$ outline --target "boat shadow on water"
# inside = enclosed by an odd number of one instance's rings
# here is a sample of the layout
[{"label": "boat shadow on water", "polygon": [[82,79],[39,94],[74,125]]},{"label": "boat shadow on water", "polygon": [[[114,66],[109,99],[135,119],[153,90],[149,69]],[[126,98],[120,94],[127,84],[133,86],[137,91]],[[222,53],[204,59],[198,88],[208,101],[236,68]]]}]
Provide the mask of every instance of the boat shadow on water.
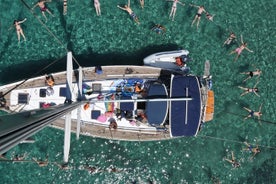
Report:
[{"label": "boat shadow on water", "polygon": [[[102,54],[94,53],[92,48],[87,48],[87,53],[79,55],[73,54],[80,65],[84,67],[94,66],[119,65],[143,65],[143,59],[147,56],[153,53],[162,51],[171,50],[175,50],[180,48],[180,46],[173,44],[168,44],[164,45],[154,45],[145,47],[135,52],[126,54],[125,53],[113,52]],[[52,59],[30,60],[23,64],[21,63],[10,66],[2,66],[0,76],[0,80],[2,84],[6,84],[12,82],[41,75],[48,73],[53,73],[66,70],[65,66],[66,60],[66,52],[64,56],[56,60]],[[50,65],[49,64],[55,62],[55,63]],[[79,66],[75,66],[76,68]],[[11,75],[16,74],[18,75]]]}]

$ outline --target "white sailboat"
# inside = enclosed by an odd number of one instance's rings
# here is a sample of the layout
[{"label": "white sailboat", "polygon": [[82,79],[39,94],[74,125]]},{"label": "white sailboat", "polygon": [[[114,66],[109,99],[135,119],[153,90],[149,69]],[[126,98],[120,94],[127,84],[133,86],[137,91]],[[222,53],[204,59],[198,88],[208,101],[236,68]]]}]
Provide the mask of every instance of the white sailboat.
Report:
[{"label": "white sailboat", "polygon": [[119,140],[136,141],[147,141],[168,139],[187,136],[196,136],[200,128],[200,125],[204,122],[206,113],[203,110],[206,106],[208,83],[201,80],[207,80],[207,78],[200,80],[197,76],[175,73],[171,70],[146,66],[109,66],[80,68],[73,71],[72,64],[72,54],[68,52],[67,61],[67,72],[62,72],[54,73],[47,77],[41,76],[18,82],[6,85],[0,87],[3,109],[11,113],[0,117],[0,142],[2,146],[5,142],[5,148],[0,150],[3,152],[48,125],[65,130],[64,151],[64,161],[68,161],[70,145],[70,137],[71,131],[77,133],[77,137],[81,134],[96,137]]}]

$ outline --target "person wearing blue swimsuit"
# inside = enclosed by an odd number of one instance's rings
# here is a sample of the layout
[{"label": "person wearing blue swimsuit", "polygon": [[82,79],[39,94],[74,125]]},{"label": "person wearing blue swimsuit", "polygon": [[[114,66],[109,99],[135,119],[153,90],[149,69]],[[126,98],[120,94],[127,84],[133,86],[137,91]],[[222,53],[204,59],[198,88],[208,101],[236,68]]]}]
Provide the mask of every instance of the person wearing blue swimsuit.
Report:
[{"label": "person wearing blue swimsuit", "polygon": [[245,120],[249,118],[252,118],[257,117],[260,123],[260,118],[262,115],[261,109],[262,107],[262,103],[259,108],[259,110],[260,111],[256,112],[246,107],[243,107],[245,110],[249,112],[249,114],[243,119]]},{"label": "person wearing blue swimsuit", "polygon": [[139,21],[138,17],[136,15],[132,10],[130,7],[130,0],[128,0],[128,5],[126,5],[123,7],[122,7],[118,5],[116,6],[119,8],[123,10],[128,12],[131,17],[136,23],[140,24]]},{"label": "person wearing blue swimsuit", "polygon": [[257,144],[257,147],[254,148],[252,145],[246,142],[243,143],[247,146],[247,147],[242,150],[249,151],[254,154],[252,155],[251,159],[253,159],[253,156],[254,158],[256,154],[261,152],[261,151],[258,146]]},{"label": "person wearing blue swimsuit", "polygon": [[162,34],[166,31],[165,27],[161,26],[163,25],[158,24],[154,26],[151,30],[157,33],[157,34],[161,34],[162,32]]}]

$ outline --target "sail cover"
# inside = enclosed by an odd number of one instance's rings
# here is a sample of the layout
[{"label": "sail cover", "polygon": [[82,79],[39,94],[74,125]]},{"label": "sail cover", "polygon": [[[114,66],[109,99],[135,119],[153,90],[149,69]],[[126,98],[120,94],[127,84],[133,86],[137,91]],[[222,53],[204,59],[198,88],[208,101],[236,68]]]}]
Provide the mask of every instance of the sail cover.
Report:
[{"label": "sail cover", "polygon": [[[146,113],[149,124],[150,124],[153,126],[158,126],[163,123],[166,119],[168,112],[168,101],[164,101],[166,100],[162,101],[150,101],[146,103]],[[147,97],[148,99],[161,98],[167,99],[168,93],[166,88],[164,84],[159,83],[155,82],[150,85],[150,87],[148,91],[148,95]]]},{"label": "sail cover", "polygon": [[194,76],[172,76],[171,81],[171,85],[170,94],[171,98],[178,98],[189,97],[193,99],[190,101],[171,101],[170,116],[171,137],[188,136],[193,136],[197,134],[198,129],[200,125],[201,117],[201,103],[200,88],[198,78]]}]

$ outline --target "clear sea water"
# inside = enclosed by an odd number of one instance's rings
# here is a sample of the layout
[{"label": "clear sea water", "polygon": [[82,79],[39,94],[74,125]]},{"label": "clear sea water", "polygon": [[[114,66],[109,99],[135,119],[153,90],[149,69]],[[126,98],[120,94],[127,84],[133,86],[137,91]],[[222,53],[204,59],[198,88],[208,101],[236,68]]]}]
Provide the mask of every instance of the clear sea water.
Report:
[{"label": "clear sea water", "polygon": [[[64,70],[66,49],[71,50],[81,66],[133,64],[142,65],[142,59],[152,53],[183,48],[189,50],[193,61],[189,64],[194,74],[202,74],[205,60],[210,60],[213,79],[213,89],[215,93],[215,116],[213,121],[206,124],[197,137],[191,138],[182,138],[168,141],[154,142],[133,142],[115,141],[81,136],[77,142],[73,133],[72,139],[69,166],[70,170],[61,170],[54,162],[61,163],[63,159],[63,132],[52,128],[46,128],[32,137],[37,141],[33,144],[20,144],[8,152],[5,156],[10,160],[16,155],[28,154],[25,160],[32,160],[32,157],[43,160],[48,156],[50,163],[45,167],[40,167],[33,162],[16,162],[0,161],[0,180],[2,184],[27,183],[169,183],[214,183],[216,179],[223,183],[248,183],[252,184],[275,183],[276,179],[276,135],[276,113],[275,60],[275,43],[276,28],[274,8],[276,4],[275,0],[254,1],[250,0],[234,0],[230,1],[212,0],[205,1],[201,0],[187,1],[185,6],[178,5],[176,14],[175,21],[168,20],[172,3],[164,0],[145,0],[145,8],[141,10],[138,0],[131,0],[131,7],[140,19],[141,24],[137,25],[132,21],[127,13],[117,8],[117,4],[124,5],[127,0],[101,0],[101,6],[102,16],[97,17],[92,0],[82,1],[68,0],[68,12],[65,17],[62,12],[62,0],[54,0],[47,5],[56,17],[51,17],[47,12],[48,22],[44,24],[44,20],[38,8],[34,10],[35,15],[25,6],[23,2],[32,7],[36,1],[28,0],[0,0],[0,85],[37,75]],[[242,35],[248,46],[254,53],[244,51],[237,62],[233,62],[235,56],[228,53],[238,46],[239,42],[227,47],[221,47],[229,34],[233,30],[238,36]],[[237,86],[253,87],[257,81],[255,77],[242,84],[244,77],[240,72],[255,70],[255,66],[263,71],[258,85],[260,97],[250,94],[240,97],[241,91]],[[191,23],[198,9],[190,7],[189,3],[204,5],[206,10],[215,15],[214,22],[207,21],[203,14],[198,31]],[[21,20],[26,17],[27,21],[22,24],[27,40],[18,44],[15,28],[8,30],[15,18]],[[257,110],[263,103],[261,124],[255,119],[242,120],[248,113],[241,107],[245,106]],[[261,152],[251,159],[251,153],[242,150],[245,146],[244,141],[260,146]],[[241,164],[240,168],[235,169],[223,158],[230,158],[231,151],[235,152],[235,157]],[[159,35],[149,30],[156,23],[164,25],[167,31],[164,35]],[[83,169],[84,165],[94,166],[103,172],[91,173]],[[45,70],[40,70],[56,60],[56,62]],[[118,172],[107,172],[113,167],[117,168]]]}]

